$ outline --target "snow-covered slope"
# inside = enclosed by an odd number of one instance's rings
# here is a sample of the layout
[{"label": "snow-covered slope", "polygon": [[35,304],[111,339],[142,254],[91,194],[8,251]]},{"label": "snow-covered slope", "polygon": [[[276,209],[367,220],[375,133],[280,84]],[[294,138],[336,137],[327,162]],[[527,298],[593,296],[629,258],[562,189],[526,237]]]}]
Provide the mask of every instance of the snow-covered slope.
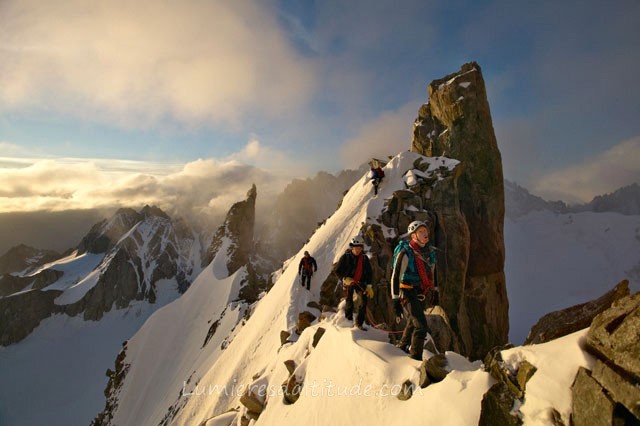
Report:
[{"label": "snow-covered slope", "polygon": [[[4,299],[18,306],[24,304],[20,296],[29,293],[48,294],[55,292],[56,296],[45,309],[38,309],[42,316],[30,326],[36,328],[25,339],[0,348],[0,424],[22,425],[41,424],[55,425],[88,424],[104,405],[105,371],[113,366],[113,361],[125,341],[131,337],[154,311],[179,297],[181,287],[190,282],[200,271],[200,245],[198,239],[178,222],[172,220],[158,210],[148,207],[137,213],[129,209],[121,211],[109,220],[99,223],[74,252],[67,256],[18,274],[28,286]],[[58,278],[43,288],[35,288],[36,278],[52,270]],[[32,309],[28,304],[23,309]]]},{"label": "snow-covered slope", "polygon": [[[396,424],[401,418],[403,423],[462,425],[477,424],[483,395],[494,382],[478,362],[472,363],[454,353],[445,354],[451,371],[446,379],[425,389],[416,388],[409,401],[401,401],[396,397],[404,381],[418,382],[419,364],[391,345],[385,332],[371,328],[367,331],[353,330],[341,310],[310,326],[299,337],[294,331],[299,312],[307,310],[319,316],[319,312],[307,306],[307,302],[319,300],[319,286],[362,223],[378,216],[386,197],[402,188],[417,154],[406,152],[393,159],[386,168],[386,178],[377,197],[373,197],[371,185],[364,175],[346,195],[341,206],[286,265],[272,289],[251,308],[251,318],[237,325],[228,339],[232,322],[241,319],[232,304],[237,278],[216,276],[216,260],[203,273],[185,296],[155,314],[127,346],[125,363],[129,365],[122,387],[113,396],[116,404],[111,424],[229,425],[247,413],[239,398],[249,389],[265,407],[256,424]],[[570,405],[570,382],[579,366],[590,366],[591,358],[580,349],[584,331],[547,344],[502,352],[506,363],[515,369],[524,358],[539,368],[528,389],[532,396],[518,410],[526,424],[546,424],[553,407],[568,421]],[[297,283],[297,265],[304,250],[311,251],[319,264],[309,292]],[[300,398],[292,405],[284,402],[282,385],[290,376],[284,361],[294,361],[296,381],[303,385]],[[202,347],[215,316],[226,310],[231,314],[229,323],[219,325],[212,342]],[[280,331],[290,331],[292,343],[281,344]],[[321,327],[325,333],[316,346],[312,341]],[[221,352],[219,341],[227,343]]]},{"label": "snow-covered slope", "polygon": [[131,337],[155,310],[176,299],[175,281],[163,280],[157,284],[158,293],[155,305],[145,301],[134,301],[127,309],[108,311],[100,321],[86,321],[79,317],[70,317],[64,314],[58,314],[44,320],[34,332],[21,342],[5,347],[0,347],[0,425],[22,426],[41,425],[87,425],[104,406],[104,390],[108,380],[104,372],[109,368],[113,368],[113,361],[122,347],[122,343]]},{"label": "snow-covered slope", "polygon": [[[125,362],[132,364],[119,397],[119,405],[112,424],[153,424],[155,420],[162,419],[170,406],[175,405],[177,393],[183,387],[186,380],[191,377],[191,383],[206,384],[246,384],[251,382],[254,374],[268,370],[280,345],[280,330],[286,330],[292,333],[299,313],[310,308],[306,306],[308,302],[319,299],[319,285],[328,275],[333,264],[343,252],[349,241],[368,217],[377,217],[382,209],[385,198],[404,186],[403,176],[407,170],[411,170],[418,154],[406,152],[390,162],[386,169],[387,176],[377,198],[372,198],[372,187],[366,176],[362,177],[345,196],[341,206],[316,232],[306,246],[292,259],[268,294],[259,301],[246,325],[241,329],[226,350],[207,364],[202,364],[194,375],[172,375],[173,383],[167,388],[171,389],[166,398],[156,400],[154,407],[147,411],[137,409],[131,402],[147,385],[143,376],[135,373],[138,365],[147,365],[149,357],[165,356],[139,347],[142,343],[137,336],[129,343]],[[191,397],[185,399],[186,405],[176,416],[176,424],[194,424],[236,405],[240,395],[230,393],[209,397]],[[301,288],[297,283],[297,265],[304,250],[309,250],[318,261],[318,271],[314,277],[311,292]],[[180,346],[188,353],[187,347],[201,347],[205,336],[201,333],[192,335],[192,340]],[[173,359],[175,371],[183,371],[182,364],[190,365],[191,359],[187,356],[180,360]],[[157,340],[168,331],[155,327],[144,332],[155,335]],[[184,304],[180,312],[191,312],[198,310]],[[225,285],[215,278],[209,287]],[[150,371],[151,376],[165,373],[159,370]],[[156,314],[165,315],[166,309]],[[186,303],[182,299],[174,303]]]},{"label": "snow-covered slope", "polygon": [[567,214],[556,214],[546,210],[533,211],[515,220],[505,219],[505,240],[506,256],[505,269],[510,307],[510,340],[515,344],[521,344],[533,324],[544,314],[595,299],[610,289],[622,279],[629,279],[631,290],[640,290],[640,216],[630,216],[609,212],[601,213],[587,212]]}]

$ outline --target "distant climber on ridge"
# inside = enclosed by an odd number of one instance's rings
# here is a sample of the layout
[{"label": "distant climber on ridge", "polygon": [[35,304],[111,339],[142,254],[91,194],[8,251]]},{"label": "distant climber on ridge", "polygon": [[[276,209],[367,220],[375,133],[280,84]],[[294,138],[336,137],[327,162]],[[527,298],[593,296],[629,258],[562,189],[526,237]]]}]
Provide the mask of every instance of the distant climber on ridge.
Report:
[{"label": "distant climber on ridge", "polygon": [[409,354],[412,359],[422,360],[423,347],[427,332],[427,325],[425,310],[427,303],[437,305],[438,289],[434,286],[433,273],[436,261],[435,254],[435,248],[430,244],[428,227],[423,221],[413,221],[407,226],[411,241],[401,240],[395,248],[394,253],[391,286],[391,295],[395,313],[398,318],[403,317],[403,305],[408,305],[409,317],[401,339],[396,346]]},{"label": "distant climber on ridge", "polygon": [[301,284],[304,288],[306,280],[306,286],[309,291],[310,289],[310,281],[313,274],[317,269],[317,265],[316,260],[312,257],[308,251],[305,251],[303,257],[300,261],[298,270],[298,274],[301,275]]},{"label": "distant climber on ridge", "polygon": [[374,188],[374,195],[378,195],[378,188],[380,184],[385,176],[384,172],[380,165],[379,160],[373,159],[371,163],[371,167],[370,174]]},{"label": "distant climber on ridge", "polygon": [[353,300],[354,292],[361,296],[362,302],[358,309],[354,327],[365,330],[364,323],[368,299],[373,297],[372,278],[372,268],[368,257],[363,253],[364,247],[364,242],[360,235],[353,237],[349,245],[350,248],[342,255],[338,262],[335,273],[342,281],[346,291],[346,296],[345,317],[349,320],[353,320],[353,316],[354,304]]}]

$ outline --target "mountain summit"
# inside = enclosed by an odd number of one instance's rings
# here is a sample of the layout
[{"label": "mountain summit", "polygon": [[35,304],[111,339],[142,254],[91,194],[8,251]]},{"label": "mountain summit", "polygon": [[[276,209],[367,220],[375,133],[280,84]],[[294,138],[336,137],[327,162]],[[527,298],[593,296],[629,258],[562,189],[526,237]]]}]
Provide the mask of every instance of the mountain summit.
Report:
[{"label": "mountain summit", "polygon": [[[462,162],[462,170],[456,186],[457,191],[448,194],[456,197],[459,204],[459,213],[454,216],[441,214],[439,218],[440,228],[435,231],[446,237],[448,228],[452,226],[461,231],[466,229],[469,235],[468,248],[457,252],[458,257],[449,263],[459,275],[455,280],[446,283],[453,296],[443,302],[451,318],[453,327],[461,336],[469,355],[481,359],[492,347],[506,343],[508,339],[508,303],[504,270],[504,188],[501,157],[493,128],[485,86],[480,66],[474,62],[463,65],[459,71],[432,82],[428,86],[429,102],[421,107],[414,125],[414,134],[411,149],[426,156],[440,156],[447,155]],[[463,232],[455,232],[453,238],[462,238]],[[454,285],[458,290],[452,291]]]},{"label": "mountain summit", "polygon": [[15,271],[0,278],[0,288],[12,288],[13,292],[0,299],[0,344],[7,345],[23,340],[44,319],[54,314],[63,313],[71,316],[82,315],[85,320],[99,320],[110,310],[126,308],[133,301],[146,300],[155,303],[160,286],[175,287],[167,290],[177,296],[187,288],[191,280],[200,271],[199,262],[200,256],[198,238],[180,221],[173,221],[160,208],[147,206],[138,212],[132,209],[121,209],[112,217],[94,225],[75,250],[65,256],[40,265],[37,269]]}]

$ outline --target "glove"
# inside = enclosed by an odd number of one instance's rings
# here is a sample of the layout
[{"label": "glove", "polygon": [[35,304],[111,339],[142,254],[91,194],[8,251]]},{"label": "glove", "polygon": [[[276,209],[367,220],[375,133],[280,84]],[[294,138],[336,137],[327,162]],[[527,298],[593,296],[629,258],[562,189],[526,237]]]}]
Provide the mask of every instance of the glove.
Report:
[{"label": "glove", "polygon": [[347,286],[351,286],[353,283],[353,278],[351,277],[347,277],[343,278],[343,283]]},{"label": "glove", "polygon": [[373,291],[372,285],[368,284],[366,288],[366,293],[369,299],[373,298],[374,294],[374,289]]},{"label": "glove", "polygon": [[403,312],[402,305],[400,299],[395,299],[393,300],[394,306],[394,311],[397,318],[401,318],[403,316]]}]

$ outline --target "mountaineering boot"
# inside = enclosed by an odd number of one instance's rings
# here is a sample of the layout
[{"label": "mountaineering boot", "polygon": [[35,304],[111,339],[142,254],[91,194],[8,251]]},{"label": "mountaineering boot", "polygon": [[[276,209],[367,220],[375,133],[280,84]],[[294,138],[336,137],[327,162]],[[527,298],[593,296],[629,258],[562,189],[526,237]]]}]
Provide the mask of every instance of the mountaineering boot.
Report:
[{"label": "mountaineering boot", "polygon": [[422,354],[409,354],[409,357],[413,359],[418,361],[422,361]]},{"label": "mountaineering boot", "polygon": [[408,354],[409,354],[409,344],[400,342],[395,344],[395,347],[399,349]]},{"label": "mountaineering boot", "polygon": [[424,338],[420,332],[417,336],[415,332],[412,337],[411,350],[410,357],[417,360],[422,361],[422,354],[424,346]]}]

